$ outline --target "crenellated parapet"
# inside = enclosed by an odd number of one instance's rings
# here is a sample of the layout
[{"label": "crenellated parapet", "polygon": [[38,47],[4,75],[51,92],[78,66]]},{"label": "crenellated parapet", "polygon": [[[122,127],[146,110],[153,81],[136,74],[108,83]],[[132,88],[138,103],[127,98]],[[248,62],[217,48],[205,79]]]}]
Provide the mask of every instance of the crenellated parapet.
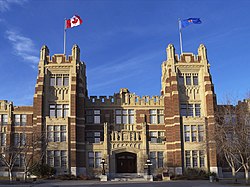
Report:
[{"label": "crenellated parapet", "polygon": [[168,60],[169,64],[182,63],[200,63],[207,62],[207,52],[206,48],[204,44],[201,44],[198,49],[198,55],[196,55],[192,53],[183,53],[179,56],[178,54],[175,54],[175,49],[173,45],[171,44],[169,44],[166,50],[167,54],[167,61],[166,59],[165,64]]},{"label": "crenellated parapet", "polygon": [[115,105],[119,103],[120,99],[116,98],[113,96],[88,96],[90,97],[86,98],[86,103],[92,105],[98,105],[96,106],[103,105]]},{"label": "crenellated parapet", "polygon": [[95,106],[102,106],[109,105],[116,106],[114,105],[123,106],[162,106],[164,105],[163,100],[163,96],[139,96],[133,93],[125,92],[127,93],[122,92],[123,89],[121,89],[121,92],[112,96],[106,97],[108,96],[92,96],[88,97],[86,101],[88,106],[90,105]]},{"label": "crenellated parapet", "polygon": [[72,54],[68,56],[64,54],[55,54],[52,56],[49,55],[49,51],[48,47],[44,45],[41,49],[40,52],[40,63],[49,64],[62,64],[73,63],[75,61],[80,61],[80,48],[76,45],[75,44],[72,48]]}]

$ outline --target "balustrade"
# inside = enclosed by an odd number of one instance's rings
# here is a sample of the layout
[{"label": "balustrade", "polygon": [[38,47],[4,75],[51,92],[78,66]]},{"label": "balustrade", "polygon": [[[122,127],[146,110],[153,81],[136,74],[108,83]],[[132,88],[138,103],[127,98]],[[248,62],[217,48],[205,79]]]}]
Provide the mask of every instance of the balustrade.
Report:
[{"label": "balustrade", "polygon": [[141,133],[143,132],[139,131],[112,131],[110,134],[110,141],[122,141],[120,142],[125,141],[130,141],[132,142],[141,141]]}]

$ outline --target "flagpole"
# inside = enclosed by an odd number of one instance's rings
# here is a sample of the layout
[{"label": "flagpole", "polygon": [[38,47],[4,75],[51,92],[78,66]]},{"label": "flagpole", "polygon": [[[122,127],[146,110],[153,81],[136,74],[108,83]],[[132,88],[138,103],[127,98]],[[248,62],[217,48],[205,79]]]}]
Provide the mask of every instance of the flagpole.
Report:
[{"label": "flagpole", "polygon": [[182,38],[181,25],[181,20],[179,17],[179,33],[180,43],[180,47],[181,55],[183,53],[182,44]]},{"label": "flagpole", "polygon": [[64,24],[64,55],[66,55],[66,19],[65,17]]}]

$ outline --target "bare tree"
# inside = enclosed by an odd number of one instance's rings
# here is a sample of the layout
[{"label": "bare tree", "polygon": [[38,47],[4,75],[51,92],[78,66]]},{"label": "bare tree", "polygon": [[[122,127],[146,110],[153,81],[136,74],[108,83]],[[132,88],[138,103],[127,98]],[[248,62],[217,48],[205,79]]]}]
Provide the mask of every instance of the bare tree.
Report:
[{"label": "bare tree", "polygon": [[242,168],[244,169],[246,182],[247,184],[249,178],[248,174],[249,170],[250,152],[249,145],[250,137],[249,108],[250,100],[244,100],[244,102],[239,102],[237,106],[228,105],[218,106],[217,111],[217,121],[216,125],[215,138],[217,142],[218,148],[218,152],[223,155],[225,159],[230,167],[232,171],[232,175],[236,180],[236,173]]},{"label": "bare tree", "polygon": [[27,140],[23,150],[22,151],[23,160],[24,178],[25,182],[27,179],[27,177],[30,171],[35,167],[40,164],[41,164],[42,160],[43,159],[45,154],[45,150],[48,144],[48,142],[46,136],[44,135],[33,133]]},{"label": "bare tree", "polygon": [[249,167],[250,157],[250,148],[249,150],[250,138],[250,100],[244,100],[244,102],[239,102],[237,106],[237,126],[235,132],[236,139],[235,140],[237,155],[237,161],[241,164],[244,169],[245,175],[246,184],[248,184],[249,178],[249,173],[250,165]]},{"label": "bare tree", "polygon": [[11,181],[13,180],[13,176],[12,174],[13,168],[16,162],[19,157],[20,153],[22,152],[22,148],[19,143],[19,145],[11,145],[2,147],[0,158],[1,160],[5,165],[8,169],[9,176],[9,180]]},{"label": "bare tree", "polygon": [[236,177],[236,173],[241,169],[241,165],[238,162],[236,158],[236,145],[234,141],[234,135],[236,124],[236,116],[235,107],[231,105],[223,105],[217,107],[216,120],[216,129],[214,132],[214,137],[217,143],[217,151],[219,155],[219,158],[225,158],[226,161],[231,169],[232,175],[236,182],[237,181]]},{"label": "bare tree", "polygon": [[[31,134],[27,133],[26,132],[25,128],[24,127],[22,132],[12,134],[10,143],[1,147],[0,157],[0,161],[8,168],[9,178],[10,181],[14,180],[13,179],[12,171],[15,166],[18,165],[18,167],[23,168],[24,174],[24,178],[25,182],[27,180],[27,176],[31,169],[33,169],[36,165],[41,164],[42,160],[43,159],[48,142],[46,136],[42,133],[37,133],[35,132]],[[17,135],[17,137],[14,136]]]}]

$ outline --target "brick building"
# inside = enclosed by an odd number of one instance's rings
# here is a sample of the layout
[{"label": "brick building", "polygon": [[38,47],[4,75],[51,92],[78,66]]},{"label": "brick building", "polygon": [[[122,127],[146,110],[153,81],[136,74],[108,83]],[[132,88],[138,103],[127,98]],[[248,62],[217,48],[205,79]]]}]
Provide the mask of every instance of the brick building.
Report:
[{"label": "brick building", "polygon": [[[80,48],[75,44],[72,49],[72,55],[68,56],[61,54],[49,55],[49,49],[45,46],[41,47],[40,55],[39,68],[35,90],[33,106],[14,106],[12,102],[0,100],[1,147],[3,147],[18,139],[24,142],[30,134],[45,134],[47,145],[45,149],[40,148],[36,151],[45,152],[43,161],[56,168],[58,174],[71,173],[75,175],[86,174],[94,174],[100,172],[101,162],[104,158],[106,165],[106,172],[112,175],[119,173],[134,173],[141,174],[145,173],[145,164],[147,159],[151,159],[153,172],[166,169],[176,174],[180,174],[188,167],[198,167],[217,173],[217,163],[215,142],[208,138],[214,129],[214,108],[216,104],[216,99],[213,87],[205,45],[199,45],[197,56],[191,53],[184,53],[179,56],[175,53],[175,47],[171,44],[167,48],[167,60],[162,63],[162,74],[161,79],[162,87],[160,96],[139,96],[129,92],[128,88],[123,88],[117,93],[112,96],[88,96],[86,76],[86,66],[80,59]],[[21,170],[22,156],[17,159],[15,166],[17,171]],[[4,173],[4,165],[0,170]]]}]

